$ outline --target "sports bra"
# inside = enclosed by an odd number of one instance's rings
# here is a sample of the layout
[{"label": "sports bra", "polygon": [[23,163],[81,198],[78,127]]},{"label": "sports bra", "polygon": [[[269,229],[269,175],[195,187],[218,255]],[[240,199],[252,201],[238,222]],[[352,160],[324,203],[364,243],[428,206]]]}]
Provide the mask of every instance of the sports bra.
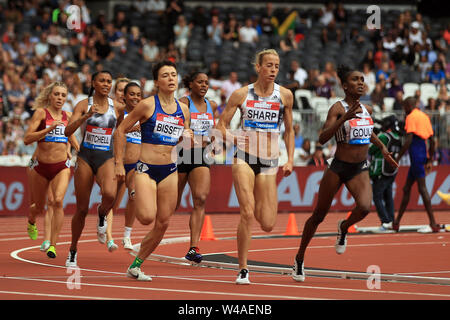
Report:
[{"label": "sports bra", "polygon": [[[93,150],[99,150],[108,151],[112,150],[112,139],[114,131],[116,126],[117,120],[116,114],[114,108],[114,103],[112,99],[108,97],[108,110],[103,114],[95,113],[89,118],[88,118],[84,124],[85,128],[84,132],[85,132],[81,146],[82,147]],[[92,96],[88,98],[88,112],[93,104],[93,98]]]},{"label": "sports bra", "polygon": [[155,109],[151,117],[141,124],[141,142],[143,143],[165,145],[169,145],[173,146],[177,144],[184,130],[184,124],[185,118],[182,110],[176,98],[177,110],[172,114],[167,114],[162,108],[158,95],[154,95],[155,103]]},{"label": "sports bra", "polygon": [[[66,111],[62,111],[62,119],[63,125],[60,125],[54,128],[53,130],[46,134],[44,138],[38,141],[38,143],[44,142],[48,142],[67,143],[69,138],[65,136],[65,128],[68,124],[68,119]],[[47,108],[44,108],[46,115],[45,119],[42,120],[39,125],[37,131],[39,131],[50,127],[54,120],[54,119],[50,113]]]},{"label": "sports bra", "polygon": [[[363,104],[360,104],[362,112],[356,115],[360,118],[355,118],[345,121],[343,125],[338,129],[335,135],[336,142],[340,142],[344,143],[361,145],[366,144],[370,144],[370,139],[373,131],[374,125],[372,117]],[[344,108],[347,113],[349,106],[347,102],[341,99],[340,103]]]},{"label": "sports bra", "polygon": [[252,130],[270,132],[280,132],[280,128],[283,118],[284,106],[281,100],[280,86],[275,83],[274,85],[274,89],[271,95],[267,97],[260,97],[255,93],[254,84],[248,85],[248,91],[247,96],[240,108],[241,110],[241,126],[243,130]]}]

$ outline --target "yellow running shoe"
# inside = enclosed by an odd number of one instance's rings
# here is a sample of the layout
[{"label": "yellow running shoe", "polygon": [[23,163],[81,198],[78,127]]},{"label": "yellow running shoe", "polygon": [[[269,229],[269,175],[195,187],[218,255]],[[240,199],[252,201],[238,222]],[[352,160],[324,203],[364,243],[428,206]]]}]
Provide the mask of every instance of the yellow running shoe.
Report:
[{"label": "yellow running shoe", "polygon": [[35,240],[37,239],[38,233],[37,227],[36,224],[30,224],[28,221],[27,231],[30,238],[30,239]]},{"label": "yellow running shoe", "polygon": [[437,193],[441,199],[443,199],[449,206],[450,204],[450,193],[443,193],[439,190],[438,189]]},{"label": "yellow running shoe", "polygon": [[50,258],[56,258],[57,254],[56,256],[56,251],[54,246],[50,246],[47,251],[47,256]]}]

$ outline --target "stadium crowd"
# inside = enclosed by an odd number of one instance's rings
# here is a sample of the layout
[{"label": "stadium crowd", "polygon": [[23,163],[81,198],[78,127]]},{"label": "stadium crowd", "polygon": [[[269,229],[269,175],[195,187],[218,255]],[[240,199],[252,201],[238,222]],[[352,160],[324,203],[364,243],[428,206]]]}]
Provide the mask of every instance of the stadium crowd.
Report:
[{"label": "stadium crowd", "polygon": [[[328,2],[320,9],[301,9],[282,7],[269,3],[264,7],[254,8],[190,7],[181,0],[135,0],[129,6],[117,5],[114,9],[114,15],[109,18],[104,10],[93,15],[86,0],[17,0],[0,4],[1,47],[0,52],[0,155],[32,155],[35,145],[24,146],[23,137],[33,112],[33,103],[40,90],[54,81],[64,81],[70,90],[64,110],[72,111],[77,102],[87,97],[93,72],[111,67],[115,77],[124,76],[139,81],[143,87],[145,97],[153,94],[151,64],[163,58],[177,62],[181,76],[196,66],[208,71],[210,86],[221,112],[231,91],[254,80],[251,63],[246,63],[247,69],[241,68],[219,55],[198,55],[192,46],[199,39],[218,52],[230,44],[235,53],[245,55],[261,47],[273,47],[280,53],[281,59],[279,82],[294,92],[300,89],[311,91],[312,95],[329,99],[343,96],[336,72],[337,65],[342,62],[351,62],[364,73],[368,89],[363,101],[376,106],[378,111],[401,111],[401,102],[407,95],[405,83],[429,83],[435,86],[436,94],[419,100],[421,109],[431,113],[436,136],[450,135],[450,99],[447,86],[450,75],[450,24],[431,20],[419,12],[391,10],[379,29],[368,30],[365,24],[366,15],[357,14],[340,3]],[[313,137],[302,137],[302,123],[296,124],[296,146],[299,156],[295,162],[299,165],[322,165],[322,158],[332,155],[334,145],[320,146],[309,151]],[[81,28],[68,29],[66,9],[71,4],[79,6],[81,15]],[[294,107],[298,110],[315,109],[308,99],[296,99]],[[325,59],[317,59],[317,50],[324,52]],[[421,91],[419,86],[412,93],[420,99]],[[444,155],[444,145],[440,150],[443,163],[448,160]],[[121,63],[125,60],[133,61],[134,68],[129,68],[130,64]],[[392,98],[390,107],[386,106],[386,97]],[[130,60],[133,53],[139,60]],[[254,56],[252,52],[245,62]]]}]

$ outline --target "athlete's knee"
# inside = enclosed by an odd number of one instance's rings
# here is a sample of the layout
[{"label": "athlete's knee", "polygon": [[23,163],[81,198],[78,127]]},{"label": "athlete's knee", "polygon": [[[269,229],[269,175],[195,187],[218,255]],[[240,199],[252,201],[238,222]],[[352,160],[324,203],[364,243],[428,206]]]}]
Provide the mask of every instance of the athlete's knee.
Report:
[{"label": "athlete's knee", "polygon": [[164,231],[168,229],[170,219],[168,218],[158,218],[155,223],[155,229],[157,229],[161,231]]},{"label": "athlete's knee", "polygon": [[112,191],[108,191],[110,190],[103,192],[102,193],[102,203],[107,204],[112,206],[115,200],[116,194]]},{"label": "athlete's knee", "polygon": [[240,217],[241,221],[249,223],[254,219],[254,210],[252,206],[248,205],[246,206],[241,207],[240,213]]},{"label": "athlete's knee", "polygon": [[63,203],[64,197],[62,196],[57,196],[56,198],[55,196],[53,203],[52,201],[52,206],[56,208],[61,208],[63,207]]},{"label": "athlete's knee", "polygon": [[136,217],[141,224],[146,225],[151,225],[149,224],[153,223],[154,219],[152,217],[148,216],[136,215]]},{"label": "athlete's knee", "polygon": [[207,194],[198,194],[193,197],[193,203],[195,207],[204,207],[206,202],[207,196]]},{"label": "athlete's knee", "polygon": [[275,225],[275,221],[263,221],[261,224],[261,229],[266,232],[271,232],[273,229]]}]

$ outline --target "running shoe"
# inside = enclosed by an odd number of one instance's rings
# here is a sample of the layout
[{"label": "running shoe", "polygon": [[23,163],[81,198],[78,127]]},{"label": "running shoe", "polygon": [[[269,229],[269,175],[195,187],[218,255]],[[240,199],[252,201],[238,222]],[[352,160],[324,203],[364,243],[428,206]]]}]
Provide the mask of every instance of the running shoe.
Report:
[{"label": "running shoe", "polygon": [[123,237],[122,243],[124,247],[124,249],[131,250],[133,250],[133,246],[130,238],[129,237],[125,237],[124,239]]},{"label": "running shoe", "polygon": [[340,220],[338,223],[338,233],[336,242],[335,247],[337,255],[338,254],[342,254],[345,252],[347,243],[347,238],[346,240],[347,233],[343,233],[341,230],[341,227],[342,223],[346,220]]},{"label": "running shoe", "polygon": [[118,249],[118,247],[114,242],[114,240],[109,240],[107,244],[108,251],[111,252],[116,251],[114,250]]},{"label": "running shoe", "polygon": [[191,247],[185,257],[186,260],[192,261],[196,263],[200,263],[202,261],[203,257],[199,252],[199,248],[197,247]]},{"label": "running shoe", "polygon": [[141,271],[139,267],[136,267],[132,268],[128,268],[127,273],[127,277],[135,279],[139,281],[152,281],[152,279],[151,277],[146,275]]},{"label": "running shoe", "polygon": [[294,263],[294,264],[292,272],[292,277],[295,281],[300,282],[304,282],[305,278],[304,265],[303,260],[299,266],[299,264],[297,260],[295,258]]},{"label": "running shoe", "polygon": [[66,267],[77,267],[77,252],[72,250],[70,250],[66,262]]},{"label": "running shoe", "polygon": [[30,224],[28,221],[27,230],[28,234],[31,240],[36,240],[38,236],[38,230],[36,224]]},{"label": "running shoe", "polygon": [[41,243],[40,251],[44,252],[48,250],[50,246],[50,241],[48,240],[44,240],[42,244]]},{"label": "running shoe", "polygon": [[388,223],[382,223],[382,227],[387,230],[393,230],[393,223],[392,221]]},{"label": "running shoe", "polygon": [[56,258],[57,254],[56,256],[56,251],[54,246],[50,246],[47,251],[47,256],[50,258]]},{"label": "running shoe", "polygon": [[236,284],[241,285],[248,285],[250,284],[249,277],[249,273],[248,269],[241,269],[235,282]]},{"label": "running shoe", "polygon": [[[106,237],[107,225],[107,221],[106,216],[100,216],[100,213],[98,216],[97,233],[98,241],[103,244],[106,243],[107,235]],[[97,214],[98,212],[98,211],[100,204],[97,207]]]}]

